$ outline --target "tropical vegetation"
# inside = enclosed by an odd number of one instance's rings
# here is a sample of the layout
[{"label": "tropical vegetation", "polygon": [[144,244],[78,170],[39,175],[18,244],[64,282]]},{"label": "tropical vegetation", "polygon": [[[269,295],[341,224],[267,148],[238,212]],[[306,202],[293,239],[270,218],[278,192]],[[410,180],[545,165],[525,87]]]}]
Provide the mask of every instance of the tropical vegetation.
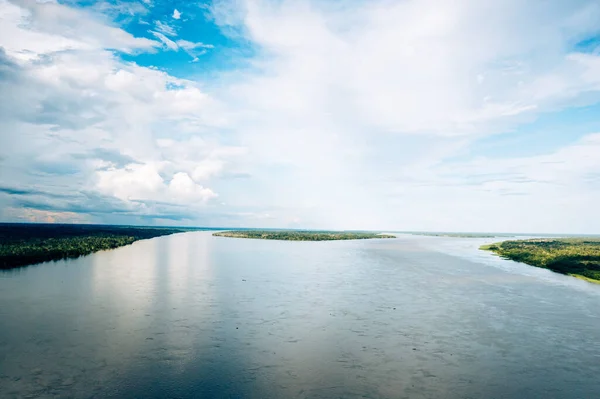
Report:
[{"label": "tropical vegetation", "polygon": [[341,240],[364,239],[387,238],[395,238],[395,236],[386,234],[380,234],[369,232],[344,232],[322,231],[288,231],[252,230],[246,230],[244,231],[229,231],[213,233],[213,236],[239,238],[261,239],[278,240],[301,241],[318,241]]},{"label": "tropical vegetation", "polygon": [[546,238],[544,239],[513,240],[482,246],[481,249],[491,251],[504,258],[551,270],[557,272],[600,282],[600,238],[564,238],[558,239]]},{"label": "tropical vegetation", "polygon": [[48,224],[32,224],[6,223],[0,225],[0,269],[8,269],[48,261],[70,258],[74,258],[102,250],[111,249],[130,244],[138,240],[186,231],[189,230],[184,228],[166,228],[100,225]]}]

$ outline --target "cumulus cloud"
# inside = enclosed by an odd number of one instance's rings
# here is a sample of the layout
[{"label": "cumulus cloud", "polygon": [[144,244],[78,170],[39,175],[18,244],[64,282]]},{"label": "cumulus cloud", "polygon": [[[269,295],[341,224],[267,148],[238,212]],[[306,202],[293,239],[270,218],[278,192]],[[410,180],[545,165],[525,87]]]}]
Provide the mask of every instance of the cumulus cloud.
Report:
[{"label": "cumulus cloud", "polygon": [[[242,37],[255,45],[259,55],[253,61],[254,69],[230,87],[228,101],[238,106],[238,127],[257,162],[280,168],[281,172],[269,175],[268,197],[295,208],[306,218],[308,213],[319,213],[324,225],[341,227],[439,229],[487,228],[510,230],[522,228],[522,219],[508,217],[505,194],[514,189],[499,190],[505,183],[486,183],[490,191],[480,205],[470,210],[457,201],[445,201],[452,188],[431,189],[426,194],[408,182],[443,184],[448,159],[459,156],[470,158],[470,146],[483,137],[514,130],[548,112],[558,112],[569,107],[596,104],[600,101],[598,53],[580,53],[573,44],[599,33],[593,17],[600,15],[598,2],[583,0],[565,3],[561,1],[503,2],[463,0],[451,3],[436,0],[403,2],[376,1],[343,3],[243,0],[214,2],[212,9],[215,20],[234,37]],[[463,198],[483,198],[463,179],[460,194]],[[530,229],[552,229],[539,214]],[[572,229],[566,216],[554,221],[554,229]],[[294,186],[276,184],[285,176]],[[510,158],[499,169],[521,160]],[[582,198],[582,193],[572,193],[569,198]],[[396,183],[402,195],[393,195]],[[532,197],[541,199],[544,193],[539,192]]]},{"label": "cumulus cloud", "polygon": [[[122,61],[112,50],[127,52],[135,50],[153,51],[157,43],[150,40],[137,38],[86,13],[63,5],[28,2],[10,3],[0,2],[3,12],[0,40],[0,86],[4,95],[0,102],[0,155],[5,163],[1,177],[4,185],[36,187],[37,191],[4,191],[0,203],[7,208],[37,209],[46,212],[69,212],[75,210],[103,219],[109,213],[148,217],[191,218],[218,195],[207,186],[215,172],[204,174],[201,184],[189,177],[208,161],[220,163],[220,171],[228,170],[230,156],[217,137],[207,132],[221,128],[223,121],[218,102],[202,91],[195,82],[173,77],[162,71]],[[58,29],[61,22],[83,32]],[[189,154],[190,143],[198,143],[195,154]],[[15,213],[5,212],[3,218],[19,219]],[[165,147],[161,141],[168,138],[170,144]],[[173,158],[168,154],[181,154]]]},{"label": "cumulus cloud", "polygon": [[181,12],[180,12],[176,9],[174,9],[172,16],[173,19],[179,20],[181,17]]},{"label": "cumulus cloud", "polygon": [[[35,188],[44,193],[71,193],[69,198],[34,193],[2,192],[0,205],[56,212],[76,211],[106,221],[159,217],[234,226],[349,228],[400,230],[496,230],[590,232],[600,223],[593,210],[600,197],[597,128],[548,148],[542,154],[524,149],[518,154],[478,155],[477,142],[521,129],[546,114],[600,104],[600,57],[595,49],[577,44],[599,35],[600,6],[595,0],[507,1],[456,0],[322,2],[318,1],[216,0],[209,6],[212,20],[237,44],[251,48],[251,56],[240,70],[223,72],[205,66],[211,77],[200,81],[178,78],[158,69],[123,61],[121,53],[185,51],[196,61],[214,46],[185,37],[179,10],[169,11],[151,27],[150,39],[133,36],[96,13],[60,4],[0,0],[0,87],[4,95],[0,102],[0,148],[2,185],[14,191]],[[107,219],[111,213],[124,219]]]},{"label": "cumulus cloud", "polygon": [[212,190],[195,183],[186,172],[178,172],[173,175],[170,181],[166,182],[159,174],[164,165],[150,163],[141,165],[131,164],[123,168],[111,168],[97,172],[97,188],[101,192],[126,201],[162,201],[170,203],[203,203],[217,196]]}]

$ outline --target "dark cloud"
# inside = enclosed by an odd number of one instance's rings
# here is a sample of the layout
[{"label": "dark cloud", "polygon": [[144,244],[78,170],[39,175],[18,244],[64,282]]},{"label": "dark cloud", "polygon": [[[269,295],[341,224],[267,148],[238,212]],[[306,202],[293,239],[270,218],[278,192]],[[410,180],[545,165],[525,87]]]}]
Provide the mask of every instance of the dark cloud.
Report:
[{"label": "dark cloud", "polygon": [[20,197],[13,199],[13,205],[22,208],[28,208],[45,211],[60,212],[70,212],[74,213],[95,215],[100,214],[136,214],[123,203],[116,203],[113,201],[106,201],[100,200],[97,202],[85,202],[85,196],[78,198],[63,200],[56,200],[50,197]]},{"label": "dark cloud", "polygon": [[0,187],[0,192],[2,193],[14,195],[29,195],[36,194],[39,193],[34,190],[22,189],[21,189],[6,187]]},{"label": "dark cloud", "polygon": [[83,162],[92,159],[98,159],[109,162],[119,168],[122,168],[129,164],[138,162],[133,158],[123,154],[116,150],[101,148],[97,148],[84,153],[67,154],[58,159],[51,160],[43,159],[34,160],[28,165],[29,173],[36,176],[44,175],[61,176],[65,176],[74,175],[82,172],[84,168]]},{"label": "dark cloud", "polygon": [[[58,125],[64,129],[68,129],[77,130],[92,126],[105,120],[105,115],[100,111],[98,106],[103,104],[101,101],[73,95],[74,96],[52,96],[48,98],[41,99],[38,103],[38,109],[36,113],[30,120],[33,123],[47,125]],[[92,115],[81,116],[85,110],[87,114],[93,112]]]},{"label": "dark cloud", "polygon": [[46,191],[36,189],[15,187],[4,186],[0,186],[0,193],[12,195],[31,195],[29,196],[37,195],[55,198],[68,198],[73,196],[66,194],[53,193]]},{"label": "dark cloud", "polygon": [[[23,78],[23,69],[15,63],[6,53],[3,47],[0,47],[0,91],[2,94],[0,97],[0,117],[3,120],[17,118],[27,112],[29,103],[23,99],[23,92],[22,87],[27,83]],[[3,132],[1,136],[8,136],[7,132]]]},{"label": "dark cloud", "polygon": [[10,58],[6,53],[5,49],[0,46],[0,81],[8,81],[16,79],[18,76],[18,66]]},{"label": "dark cloud", "polygon": [[102,196],[97,194],[84,191],[80,192],[62,193],[25,187],[20,187],[0,186],[0,192],[9,196],[10,202],[13,206],[30,208],[49,211],[57,211],[83,213],[99,212],[101,213],[124,212],[130,211],[126,204],[119,200],[112,197]]},{"label": "dark cloud", "polygon": [[0,192],[9,196],[9,204],[15,207],[55,212],[68,212],[96,216],[128,216],[151,220],[156,219],[180,220],[191,220],[194,216],[187,207],[154,201],[132,201],[133,205],[124,201],[90,191],[82,191],[77,193],[67,194],[55,193],[36,189],[0,186]]},{"label": "dark cloud", "polygon": [[[180,224],[199,226],[217,226],[225,228],[240,225],[240,215],[257,213],[274,212],[284,208],[263,206],[259,207],[245,207],[230,211],[224,212],[213,206],[200,210],[192,209],[188,206],[160,201],[153,201],[133,200],[128,202],[92,191],[83,190],[79,192],[63,193],[27,187],[0,186],[0,193],[5,194],[4,199],[8,198],[8,205],[22,209],[31,209],[49,212],[66,212],[78,214],[106,223],[133,223],[146,224],[161,223],[161,221],[171,221]],[[52,190],[58,190],[55,186]]]}]

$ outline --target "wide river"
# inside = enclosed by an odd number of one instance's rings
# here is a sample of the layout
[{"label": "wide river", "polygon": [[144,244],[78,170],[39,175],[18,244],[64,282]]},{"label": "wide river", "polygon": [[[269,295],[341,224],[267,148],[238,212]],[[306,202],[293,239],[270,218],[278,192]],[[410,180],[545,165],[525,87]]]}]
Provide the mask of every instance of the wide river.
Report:
[{"label": "wide river", "polygon": [[600,398],[600,286],[502,259],[476,249],[481,243],[498,240],[402,236],[396,239],[325,242],[284,242],[212,237],[210,232],[194,232],[151,239],[74,260],[56,262],[0,273],[0,398],[484,398]]}]

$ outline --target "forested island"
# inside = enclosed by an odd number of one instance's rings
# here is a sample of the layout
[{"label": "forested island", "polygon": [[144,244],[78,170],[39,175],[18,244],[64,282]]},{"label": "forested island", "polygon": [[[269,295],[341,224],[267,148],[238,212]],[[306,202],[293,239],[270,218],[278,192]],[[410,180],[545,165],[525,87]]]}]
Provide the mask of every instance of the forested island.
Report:
[{"label": "forested island", "polygon": [[151,238],[191,230],[186,228],[139,227],[129,226],[95,225],[65,224],[38,224],[2,223],[0,227],[0,269],[9,269],[47,261],[78,257],[102,250],[111,249],[130,244],[138,240]]},{"label": "forested island", "polygon": [[483,246],[479,249],[491,251],[504,258],[551,270],[559,273],[573,276],[594,282],[600,283],[600,238],[565,238],[557,239],[545,238],[544,239],[512,240]]},{"label": "forested island", "polygon": [[224,237],[257,239],[278,240],[301,241],[319,241],[342,240],[367,239],[386,238],[396,238],[395,236],[387,234],[383,234],[363,232],[354,232],[314,231],[269,231],[250,230],[246,231],[229,231],[212,233],[215,236]]}]

